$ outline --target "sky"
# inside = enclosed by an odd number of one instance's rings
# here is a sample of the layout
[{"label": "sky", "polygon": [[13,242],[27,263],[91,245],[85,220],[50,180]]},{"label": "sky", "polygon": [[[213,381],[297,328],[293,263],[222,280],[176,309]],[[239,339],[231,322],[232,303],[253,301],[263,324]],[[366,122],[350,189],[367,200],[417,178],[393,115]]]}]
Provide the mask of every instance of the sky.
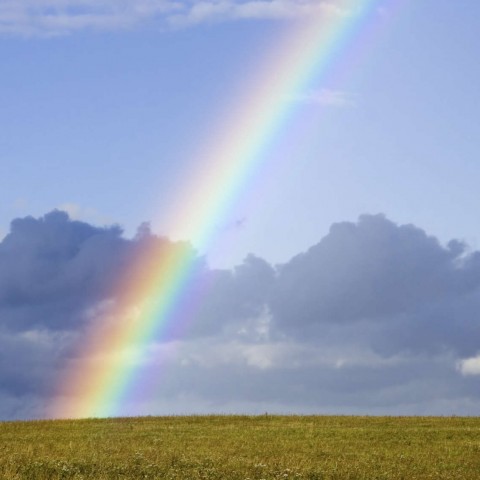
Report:
[{"label": "sky", "polygon": [[244,181],[229,208],[215,218],[215,241],[199,245],[175,224],[178,202],[189,205],[189,188],[200,182],[205,150],[218,141],[242,99],[255,96],[255,79],[270,78],[273,58],[281,57],[304,20],[321,8],[331,15],[350,15],[354,0],[136,0],[0,0],[0,363],[0,420],[49,417],[67,366],[78,360],[78,346],[88,341],[88,329],[113,312],[122,299],[114,287],[116,279],[127,274],[146,239],[167,250],[186,240],[202,263],[201,281],[210,285],[185,329],[166,338],[152,338],[144,347],[137,383],[114,410],[118,415],[202,413],[311,413],[479,415],[480,395],[480,235],[477,219],[480,137],[479,2],[472,0],[382,0],[334,57],[324,75],[310,77],[301,91],[283,92],[288,114],[278,127],[250,177]]}]

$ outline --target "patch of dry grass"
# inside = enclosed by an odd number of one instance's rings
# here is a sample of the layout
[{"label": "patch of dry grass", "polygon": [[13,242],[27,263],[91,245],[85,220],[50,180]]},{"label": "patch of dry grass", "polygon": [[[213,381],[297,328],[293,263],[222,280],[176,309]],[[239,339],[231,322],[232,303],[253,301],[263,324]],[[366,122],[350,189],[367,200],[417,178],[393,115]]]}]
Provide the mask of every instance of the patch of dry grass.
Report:
[{"label": "patch of dry grass", "polygon": [[192,416],[188,417],[162,417],[92,420],[15,422],[0,423],[0,479],[52,480],[61,479],[164,479],[171,480],[184,479],[273,480],[304,479],[308,480],[333,479],[480,479],[480,418],[394,417],[274,416]]}]

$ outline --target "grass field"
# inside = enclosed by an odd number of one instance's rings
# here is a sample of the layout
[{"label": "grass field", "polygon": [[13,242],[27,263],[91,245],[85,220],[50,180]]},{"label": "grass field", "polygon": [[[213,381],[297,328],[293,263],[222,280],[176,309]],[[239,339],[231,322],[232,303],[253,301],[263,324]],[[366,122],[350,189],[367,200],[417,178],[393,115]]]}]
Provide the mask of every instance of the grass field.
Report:
[{"label": "grass field", "polygon": [[155,417],[97,420],[16,422],[0,423],[0,479],[59,479],[268,479],[480,479],[480,418],[399,417],[269,416],[217,416],[193,417]]}]

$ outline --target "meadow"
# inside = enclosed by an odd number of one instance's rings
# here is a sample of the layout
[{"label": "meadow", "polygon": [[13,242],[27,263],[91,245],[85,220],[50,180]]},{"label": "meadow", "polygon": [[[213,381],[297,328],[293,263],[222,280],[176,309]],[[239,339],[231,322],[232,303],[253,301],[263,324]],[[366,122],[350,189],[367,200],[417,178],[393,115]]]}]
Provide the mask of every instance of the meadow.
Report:
[{"label": "meadow", "polygon": [[13,422],[0,423],[0,479],[54,480],[59,479],[165,479],[169,480],[186,479],[278,480],[299,479],[311,480],[332,479],[480,479],[480,419],[456,417],[360,417],[338,416],[193,416]]}]

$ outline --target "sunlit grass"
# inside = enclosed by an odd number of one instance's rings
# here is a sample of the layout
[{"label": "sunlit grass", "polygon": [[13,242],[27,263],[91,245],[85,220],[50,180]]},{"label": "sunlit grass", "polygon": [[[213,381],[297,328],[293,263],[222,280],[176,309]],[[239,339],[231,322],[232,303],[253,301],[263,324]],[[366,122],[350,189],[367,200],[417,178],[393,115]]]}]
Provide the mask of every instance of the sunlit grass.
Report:
[{"label": "sunlit grass", "polygon": [[156,417],[95,420],[17,422],[0,423],[0,479],[54,480],[59,479],[258,479],[469,479],[480,478],[480,418],[397,417],[271,416],[191,416],[187,417]]}]

